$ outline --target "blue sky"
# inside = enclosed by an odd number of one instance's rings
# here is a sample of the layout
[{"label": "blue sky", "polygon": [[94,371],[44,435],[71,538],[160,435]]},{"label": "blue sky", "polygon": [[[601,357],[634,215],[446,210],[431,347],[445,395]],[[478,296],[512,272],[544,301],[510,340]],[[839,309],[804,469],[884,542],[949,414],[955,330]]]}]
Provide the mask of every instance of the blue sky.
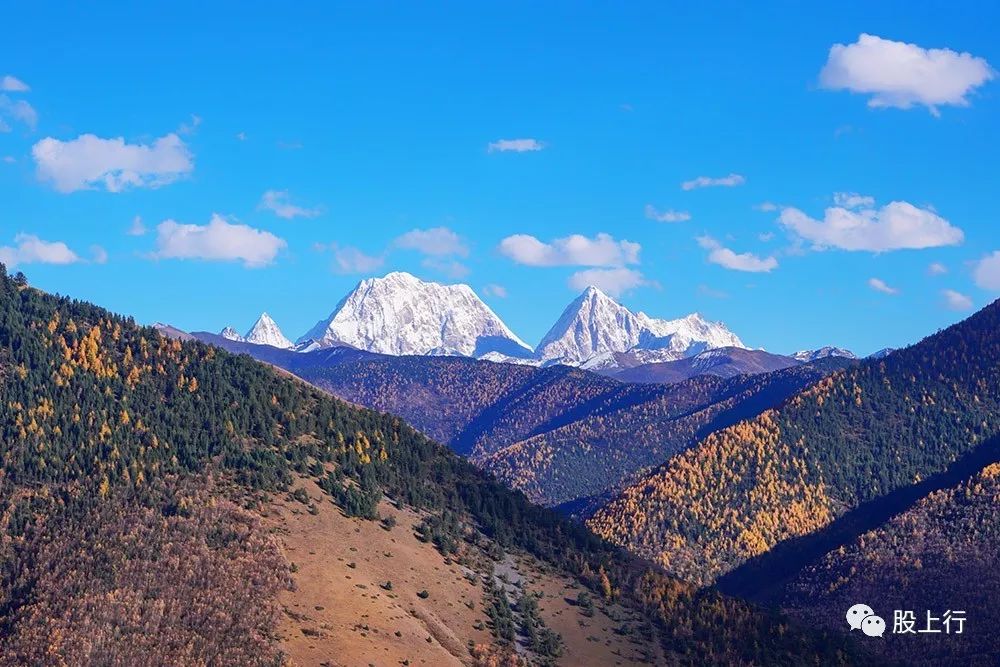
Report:
[{"label": "blue sky", "polygon": [[166,321],[186,329],[246,328],[266,309],[293,339],[327,314],[360,278],[403,269],[430,280],[469,282],[523,339],[535,344],[585,282],[595,280],[632,309],[672,318],[695,310],[724,321],[749,344],[781,352],[834,343],[864,353],[917,340],[1000,297],[1000,239],[996,221],[1000,116],[999,10],[981,3],[955,4],[946,10],[912,3],[838,3],[802,9],[797,3],[684,5],[599,3],[383,3],[278,5],[179,3],[108,9],[39,3],[5,9],[6,32],[0,52],[0,255],[41,288],[93,301],[146,322]]}]

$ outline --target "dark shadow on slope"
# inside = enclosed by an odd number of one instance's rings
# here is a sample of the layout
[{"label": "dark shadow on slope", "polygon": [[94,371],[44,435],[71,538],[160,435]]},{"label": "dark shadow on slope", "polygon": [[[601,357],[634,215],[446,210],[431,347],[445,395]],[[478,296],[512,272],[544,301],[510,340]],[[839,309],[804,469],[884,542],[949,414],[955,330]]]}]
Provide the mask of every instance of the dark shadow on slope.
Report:
[{"label": "dark shadow on slope", "polygon": [[616,381],[569,366],[558,365],[538,370],[525,382],[513,388],[471,420],[458,435],[453,438],[449,444],[454,451],[467,456],[478,440],[498,427],[499,423],[515,409],[518,404],[531,403],[534,398],[543,396],[548,388],[572,377],[581,384],[593,382],[607,387],[585,402],[560,409],[552,408],[553,414],[517,438],[521,440],[575,421],[592,410],[599,403],[622,386]]},{"label": "dark shadow on slope", "polygon": [[811,534],[783,541],[770,550],[718,579],[715,586],[724,593],[767,605],[778,604],[783,589],[804,568],[817,562],[827,553],[852,542],[864,533],[874,529],[911,508],[924,497],[936,491],[958,485],[979,473],[987,465],[1000,461],[1000,436],[995,436],[957,460],[944,471],[916,484],[898,489],[886,495],[863,504],[842,516],[825,528]]}]

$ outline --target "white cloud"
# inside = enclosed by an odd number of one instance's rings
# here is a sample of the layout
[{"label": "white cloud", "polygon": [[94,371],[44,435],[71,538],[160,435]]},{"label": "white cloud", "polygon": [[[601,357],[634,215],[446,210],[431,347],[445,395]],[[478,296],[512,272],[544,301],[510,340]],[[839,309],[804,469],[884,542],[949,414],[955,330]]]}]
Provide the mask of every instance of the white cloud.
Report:
[{"label": "white cloud", "polygon": [[937,262],[932,262],[928,267],[927,271],[929,275],[942,275],[947,273],[948,271],[947,267],[941,263]]},{"label": "white cloud", "polygon": [[670,223],[687,221],[691,219],[690,213],[686,211],[678,211],[670,209],[662,211],[657,210],[653,205],[647,204],[644,209],[645,215],[648,219],[654,220],[660,222],[665,222]]},{"label": "white cloud", "polygon": [[819,76],[821,87],[834,90],[848,90],[855,93],[870,94],[868,106],[874,108],[895,107],[907,110],[916,104],[925,105],[933,114],[938,115],[937,107],[943,105],[968,106],[967,95],[974,89],[995,77],[995,72],[985,59],[947,49],[925,49],[914,44],[887,40],[870,34],[861,34],[857,42],[849,45],[836,44],[831,47],[827,61]]},{"label": "white cloud", "polygon": [[396,238],[394,242],[395,246],[401,248],[415,250],[424,254],[439,257],[454,255],[467,256],[469,251],[460,236],[453,231],[445,227],[437,227],[428,229],[415,229]]},{"label": "white cloud", "polygon": [[137,215],[133,218],[131,225],[127,231],[128,236],[141,236],[146,234],[147,230],[144,224],[141,216]]},{"label": "white cloud", "polygon": [[694,179],[686,181],[681,184],[681,188],[686,191],[707,187],[732,187],[744,184],[746,181],[745,177],[739,174],[732,173],[726,176],[714,178],[705,176],[700,176]]},{"label": "white cloud", "polygon": [[966,311],[973,308],[973,303],[970,297],[951,289],[945,289],[941,291],[946,305],[949,309],[957,311]]},{"label": "white cloud", "polygon": [[289,199],[289,195],[288,191],[267,190],[263,195],[258,207],[260,209],[269,210],[279,217],[286,219],[293,219],[297,217],[304,217],[308,218],[315,217],[323,211],[319,207],[309,208],[305,208],[292,204]]},{"label": "white cloud", "polygon": [[522,138],[518,139],[502,139],[488,144],[488,152],[518,152],[516,153],[540,151],[544,148],[544,144],[533,138]]},{"label": "white cloud", "polygon": [[507,298],[508,292],[506,288],[497,284],[488,284],[482,288],[482,291],[485,296],[490,296],[500,298]]},{"label": "white cloud", "polygon": [[994,251],[993,253],[984,257],[974,264],[973,276],[976,285],[983,289],[995,291],[1000,291],[1000,251]]},{"label": "white cloud", "polygon": [[168,184],[193,171],[193,156],[177,134],[171,133],[157,139],[151,144],[129,144],[122,138],[104,139],[91,134],[80,135],[77,139],[64,142],[50,137],[37,142],[32,149],[39,178],[52,182],[55,189],[63,193],[103,187],[110,192],[119,192],[129,187],[157,187]]},{"label": "white cloud", "polygon": [[779,217],[779,222],[804,240],[811,241],[814,249],[837,248],[845,250],[879,252],[903,249],[920,249],[961,244],[965,238],[962,230],[951,225],[949,221],[927,208],[919,208],[907,202],[893,201],[880,209],[870,208],[849,209],[841,207],[827,207],[823,220],[813,219],[800,210],[792,207],[784,208]]},{"label": "white cloud", "polygon": [[246,136],[245,132],[241,131],[242,132],[239,132],[235,135],[238,140],[242,142],[246,140]]},{"label": "white cloud", "polygon": [[510,236],[502,240],[499,247],[500,252],[518,263],[531,266],[574,266],[615,267],[638,263],[641,245],[627,240],[617,241],[607,233],[599,233],[593,239],[577,234],[554,240],[550,243],[545,243],[533,236],[522,234]]},{"label": "white cloud", "polygon": [[589,269],[576,272],[569,277],[568,284],[572,289],[579,291],[591,286],[597,287],[611,296],[617,297],[638,287],[652,284],[644,278],[638,270],[625,268],[614,268],[610,269]]},{"label": "white cloud", "polygon": [[[13,100],[5,95],[0,95],[0,116],[13,119],[22,123],[32,130],[36,129],[38,117],[37,113],[33,107],[27,101],[21,100]],[[5,129],[2,131],[10,131],[9,125],[4,124]]]},{"label": "white cloud", "polygon": [[11,75],[4,75],[0,80],[0,90],[8,92],[26,92],[30,90],[30,87],[22,81]]},{"label": "white cloud", "polygon": [[874,290],[885,294],[894,295],[898,294],[899,290],[890,286],[880,279],[872,277],[868,281],[868,285]]},{"label": "white cloud", "polygon": [[340,273],[358,273],[367,274],[379,269],[384,263],[384,257],[368,255],[356,248],[348,246],[342,248],[333,243],[331,248],[334,256],[334,270]]},{"label": "white cloud", "polygon": [[774,237],[774,232],[763,232],[758,235],[758,239],[763,242],[770,242]]},{"label": "white cloud", "polygon": [[779,206],[772,202],[766,201],[754,206],[756,210],[764,212],[772,212],[778,210]]},{"label": "white cloud", "polygon": [[17,159],[12,156],[8,155],[3,157],[3,162],[7,163],[8,164],[13,164],[17,161],[15,160]]},{"label": "white cloud", "polygon": [[874,197],[861,195],[856,193],[836,192],[833,196],[833,200],[836,206],[851,209],[864,207],[869,209],[875,205],[875,201]]},{"label": "white cloud", "polygon": [[287,246],[284,240],[268,232],[240,224],[231,223],[218,214],[214,214],[207,225],[182,224],[172,220],[166,220],[157,225],[157,249],[151,256],[162,259],[196,259],[214,261],[240,261],[248,268],[258,268],[271,264],[279,252]]},{"label": "white cloud", "polygon": [[97,264],[105,264],[108,260],[108,253],[101,245],[92,245],[90,249],[92,257],[92,261]]},{"label": "white cloud", "polygon": [[20,233],[14,237],[14,246],[0,246],[0,261],[10,268],[22,264],[28,264],[37,263],[63,265],[78,262],[82,259],[63,242],[49,242],[41,239],[34,235]]},{"label": "white cloud", "polygon": [[696,239],[701,247],[709,250],[708,261],[728,269],[747,272],[769,272],[778,267],[778,261],[773,257],[761,258],[749,252],[739,254],[723,246],[716,240],[709,236],[701,236]]}]

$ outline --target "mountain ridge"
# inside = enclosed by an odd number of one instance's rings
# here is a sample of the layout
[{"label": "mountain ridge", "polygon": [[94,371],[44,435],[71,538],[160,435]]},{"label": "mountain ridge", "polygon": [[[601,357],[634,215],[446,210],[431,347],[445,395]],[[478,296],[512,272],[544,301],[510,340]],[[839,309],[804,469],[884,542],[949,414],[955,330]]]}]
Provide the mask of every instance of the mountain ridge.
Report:
[{"label": "mountain ridge", "polygon": [[674,361],[724,347],[747,348],[740,338],[720,322],[710,322],[696,312],[674,320],[656,319],[643,312],[634,313],[594,286],[588,287],[566,307],[535,349],[520,339],[468,285],[424,281],[408,273],[399,271],[362,280],[338,302],[333,311],[292,343],[265,312],[243,337],[230,326],[218,334],[231,341],[243,341],[305,352],[341,344],[376,353],[398,355],[462,356],[496,362],[543,366],[561,364],[600,370],[613,369],[623,365]]}]

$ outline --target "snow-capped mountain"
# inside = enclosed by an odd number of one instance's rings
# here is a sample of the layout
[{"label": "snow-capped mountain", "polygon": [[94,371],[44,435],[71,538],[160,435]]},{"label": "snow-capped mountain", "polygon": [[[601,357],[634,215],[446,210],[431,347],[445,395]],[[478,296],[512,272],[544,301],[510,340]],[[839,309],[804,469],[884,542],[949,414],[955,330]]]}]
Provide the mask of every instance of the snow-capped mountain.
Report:
[{"label": "snow-capped mountain", "polygon": [[846,349],[832,346],[826,346],[815,350],[805,350],[799,351],[791,355],[795,359],[804,362],[809,362],[824,358],[833,356],[838,357],[843,357],[851,359],[856,359],[857,357],[854,353]]},{"label": "snow-capped mountain", "polygon": [[245,342],[244,337],[237,332],[233,327],[227,325],[219,334],[220,336],[228,340],[239,342]]},{"label": "snow-capped mountain", "polygon": [[406,272],[392,272],[383,277],[364,280],[338,304],[330,316],[320,321],[297,341],[301,349],[347,344],[368,351],[396,355],[454,355],[480,357],[489,353],[497,353],[506,357],[525,358],[532,355],[532,349],[513,333],[467,284],[447,285],[423,281]]},{"label": "snow-capped mountain", "polygon": [[543,363],[560,363],[596,369],[617,366],[616,353],[632,352],[641,364],[674,360],[694,355],[706,350],[725,347],[747,348],[742,341],[722,324],[707,321],[696,313],[674,320],[653,319],[644,313],[634,313],[594,287],[588,287],[581,295],[571,302],[538,346],[535,357]]},{"label": "snow-capped mountain", "polygon": [[636,345],[645,329],[637,316],[594,287],[588,287],[583,293],[568,305],[554,325],[542,339],[536,351],[536,358],[543,361],[579,365],[601,354],[626,351]]},{"label": "snow-capped mountain", "polygon": [[472,357],[491,362],[536,365],[567,364],[600,371],[689,358],[706,351],[727,348],[748,349],[738,337],[720,322],[710,322],[697,313],[673,320],[655,319],[642,312],[634,313],[595,287],[589,287],[567,307],[535,351],[509,329],[467,284],[447,285],[421,280],[406,272],[396,272],[362,281],[338,303],[333,312],[292,343],[265,312],[244,337],[228,326],[218,335],[230,341],[265,345],[302,352],[341,346],[388,355],[444,355]]},{"label": "snow-capped mountain", "polygon": [[[253,326],[242,339],[248,343],[263,345],[269,345],[276,348],[285,349],[294,347],[294,344],[287,338],[283,334],[278,326],[266,312],[261,315]],[[225,336],[225,330],[221,335]]]}]

